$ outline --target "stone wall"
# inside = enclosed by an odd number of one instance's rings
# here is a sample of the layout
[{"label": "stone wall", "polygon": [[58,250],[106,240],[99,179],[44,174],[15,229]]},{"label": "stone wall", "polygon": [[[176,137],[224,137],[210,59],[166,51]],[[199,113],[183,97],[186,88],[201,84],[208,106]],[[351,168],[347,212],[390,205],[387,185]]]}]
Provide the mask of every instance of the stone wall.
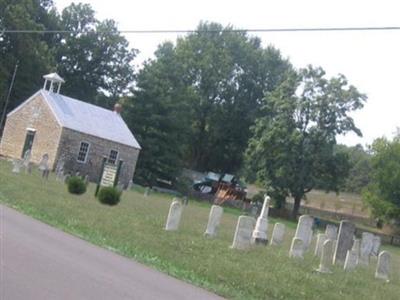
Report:
[{"label": "stone wall", "polygon": [[31,98],[13,112],[9,114],[7,118],[3,135],[0,145],[0,154],[10,158],[21,158],[28,128],[36,130],[34,140],[33,140],[31,161],[34,163],[39,163],[42,157],[46,152],[49,156],[49,166],[53,169],[55,159],[57,155],[57,151],[61,133],[61,127],[52,112],[50,108],[42,97],[39,92]]},{"label": "stone wall", "polygon": [[[89,180],[97,183],[101,170],[102,161],[104,156],[108,157],[111,149],[118,151],[118,158],[123,160],[122,168],[120,173],[119,182],[125,186],[127,186],[130,180],[132,179],[139,153],[139,149],[138,149],[90,135],[78,132],[67,128],[63,128],[62,133],[58,157],[58,159],[63,159],[65,162],[65,170],[74,175],[77,171],[82,175],[89,175]],[[81,142],[86,142],[90,144],[87,159],[85,163],[79,162],[77,159]]]}]

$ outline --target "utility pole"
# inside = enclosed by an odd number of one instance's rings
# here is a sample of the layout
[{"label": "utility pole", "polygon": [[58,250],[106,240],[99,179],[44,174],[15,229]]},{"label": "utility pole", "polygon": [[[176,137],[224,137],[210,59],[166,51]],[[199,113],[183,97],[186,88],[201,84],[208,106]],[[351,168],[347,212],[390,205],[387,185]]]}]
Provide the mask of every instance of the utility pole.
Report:
[{"label": "utility pole", "polygon": [[18,67],[19,62],[18,60],[15,66],[14,71],[11,82],[8,92],[5,102],[4,108],[2,114],[0,121],[0,137],[2,136],[3,128],[3,123],[6,116],[6,113],[9,100],[11,94],[15,79]]}]

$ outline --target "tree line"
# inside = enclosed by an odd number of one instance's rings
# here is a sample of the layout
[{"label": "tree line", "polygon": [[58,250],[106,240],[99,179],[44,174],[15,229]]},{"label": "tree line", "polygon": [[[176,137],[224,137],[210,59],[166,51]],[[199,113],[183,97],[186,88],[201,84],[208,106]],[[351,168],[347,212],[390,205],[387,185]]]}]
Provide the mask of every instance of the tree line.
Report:
[{"label": "tree line", "polygon": [[[359,192],[370,180],[367,175],[371,167],[368,155],[361,146],[351,148],[337,144],[336,137],[351,131],[362,135],[351,116],[352,112],[362,108],[367,98],[349,83],[343,75],[328,78],[322,68],[310,66],[298,70],[273,46],[263,46],[260,39],[243,31],[234,31],[232,27],[210,22],[201,22],[195,31],[172,42],[165,42],[159,45],[152,59],[148,59],[137,71],[132,64],[139,50],[130,47],[126,38],[119,33],[115,20],[98,20],[89,4],[72,4],[58,13],[52,0],[0,0],[0,109],[4,110],[4,102],[15,63],[19,64],[18,74],[7,111],[12,110],[36,91],[42,85],[42,75],[54,70],[67,80],[61,93],[110,109],[117,101],[124,106],[123,117],[142,147],[135,177],[136,181],[151,186],[161,179],[176,183],[183,167],[197,170],[240,174],[250,182],[258,182],[266,186],[278,205],[291,195],[295,200],[295,214],[306,193],[315,188],[337,191],[344,190]],[[69,33],[40,34],[7,33],[3,29],[63,30]]]}]

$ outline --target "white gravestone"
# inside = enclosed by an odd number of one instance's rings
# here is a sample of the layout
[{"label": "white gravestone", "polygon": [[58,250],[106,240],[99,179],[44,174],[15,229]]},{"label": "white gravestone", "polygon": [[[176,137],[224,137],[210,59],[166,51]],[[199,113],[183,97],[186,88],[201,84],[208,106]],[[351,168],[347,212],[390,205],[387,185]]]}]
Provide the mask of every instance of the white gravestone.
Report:
[{"label": "white gravestone", "polygon": [[23,165],[27,173],[29,173],[30,167],[31,151],[30,149],[29,149],[25,151],[23,159]]},{"label": "white gravestone", "polygon": [[233,242],[231,248],[243,250],[250,248],[251,244],[252,233],[256,222],[254,218],[253,217],[245,216],[240,216],[238,219]]},{"label": "white gravestone", "polygon": [[282,244],[284,240],[285,230],[285,225],[281,223],[276,223],[274,226],[270,244],[273,245],[278,245]]},{"label": "white gravestone", "polygon": [[48,163],[49,159],[49,155],[47,153],[43,155],[38,167],[39,169],[42,173],[42,177],[47,179],[49,174],[49,167]]},{"label": "white gravestone", "polygon": [[390,263],[391,258],[390,253],[386,251],[382,251],[379,255],[375,274],[375,278],[381,279],[384,280],[389,281]]},{"label": "white gravestone", "polygon": [[381,240],[380,236],[375,235],[373,239],[373,245],[371,253],[371,255],[376,256],[380,255],[379,254],[381,244]]},{"label": "white gravestone", "polygon": [[204,234],[205,236],[214,237],[217,235],[218,227],[219,227],[221,218],[223,213],[223,209],[221,206],[213,205],[212,206],[210,212],[207,226],[206,231]]},{"label": "white gravestone", "polygon": [[182,213],[183,207],[181,203],[182,202],[175,198],[171,204],[165,228],[165,230],[169,231],[173,231],[178,229]]},{"label": "white gravestone", "polygon": [[299,219],[295,235],[295,238],[300,238],[303,242],[304,250],[308,249],[311,242],[313,233],[312,228],[314,221],[314,220],[311,216],[307,215],[302,215]]},{"label": "white gravestone", "polygon": [[321,256],[322,248],[323,245],[328,238],[327,238],[326,234],[320,233],[317,236],[317,240],[314,253],[315,256],[319,257]]},{"label": "white gravestone", "polygon": [[329,269],[332,265],[333,256],[334,250],[334,241],[329,239],[324,242],[322,246],[320,264],[318,270],[317,268],[317,272],[324,273],[331,273],[333,272]]},{"label": "white gravestone", "polygon": [[303,260],[304,256],[305,248],[303,240],[299,238],[295,237],[292,240],[291,246],[289,254],[289,257],[302,258]]},{"label": "white gravestone", "polygon": [[369,265],[370,256],[372,252],[374,235],[371,233],[367,232],[363,232],[360,247],[360,254],[359,261],[360,265],[364,265],[365,266]]},{"label": "white gravestone", "polygon": [[360,250],[360,239],[355,239],[354,237],[353,242],[352,251],[354,251],[358,254],[356,255],[359,256]]},{"label": "white gravestone", "polygon": [[56,173],[56,179],[60,181],[62,181],[64,176],[64,160],[60,159],[57,163],[56,170],[55,169]]},{"label": "white gravestone", "polygon": [[17,159],[16,159],[14,160],[13,161],[13,167],[12,172],[15,173],[20,173],[22,166],[22,161]]},{"label": "white gravestone", "polygon": [[354,250],[348,250],[345,261],[344,266],[344,270],[347,271],[351,271],[355,269],[358,263],[358,253]]},{"label": "white gravestone", "polygon": [[346,258],[347,252],[347,251],[352,249],[355,230],[355,225],[349,221],[345,220],[344,220],[340,222],[338,237],[336,244],[333,263],[335,264],[341,262],[339,263],[344,263]]},{"label": "white gravestone", "polygon": [[328,224],[327,223],[325,232],[327,239],[334,240],[338,239],[337,238],[337,233],[338,229],[337,226],[330,224]]},{"label": "white gravestone", "polygon": [[268,228],[268,214],[269,210],[270,198],[269,196],[265,196],[264,201],[260,215],[257,219],[256,225],[252,235],[252,242],[258,244],[265,244],[265,246],[268,242],[267,232]]}]

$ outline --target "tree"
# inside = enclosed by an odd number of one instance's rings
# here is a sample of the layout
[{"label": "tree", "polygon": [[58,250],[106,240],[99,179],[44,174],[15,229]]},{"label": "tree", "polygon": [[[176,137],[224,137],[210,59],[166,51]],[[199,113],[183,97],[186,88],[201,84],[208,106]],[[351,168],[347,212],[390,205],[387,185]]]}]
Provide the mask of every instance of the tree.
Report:
[{"label": "tree", "polygon": [[371,160],[372,164],[372,176],[370,183],[363,193],[363,198],[364,200],[372,210],[373,215],[388,221],[394,220],[398,222],[400,221],[400,137],[398,136],[391,141],[385,138],[376,139],[373,143],[372,148],[372,156]]},{"label": "tree", "polygon": [[371,156],[369,152],[365,150],[362,145],[358,145],[350,147],[343,145],[338,145],[338,151],[343,151],[348,155],[349,159],[350,168],[349,173],[342,190],[353,193],[359,193],[369,184],[372,170],[371,161]]},{"label": "tree", "polygon": [[232,27],[224,28],[216,23],[201,23],[195,32],[179,39],[176,44],[166,43],[159,47],[154,60],[148,61],[138,75],[136,87],[133,91],[134,96],[129,100],[127,117],[131,119],[129,125],[138,137],[143,148],[138,164],[137,173],[145,176],[149,182],[154,182],[155,178],[174,178],[183,165],[202,171],[209,170],[224,172],[234,172],[240,168],[250,134],[249,128],[259,113],[265,92],[273,90],[284,78],[286,70],[291,68],[290,64],[282,58],[278,50],[271,47],[263,49],[258,38],[249,37],[245,32],[232,31]]},{"label": "tree", "polygon": [[129,85],[134,81],[134,70],[132,62],[136,55],[137,50],[130,50],[128,41],[119,33],[116,24],[113,20],[98,21],[91,6],[87,4],[74,4],[74,3],[64,9],[61,15],[60,25],[63,30],[71,31],[71,33],[62,36],[59,44],[56,49],[56,58],[60,75],[67,81],[63,88],[64,92],[70,96],[106,107],[112,107],[121,95],[128,91]]},{"label": "tree", "polygon": [[185,159],[188,166],[197,170],[205,171],[210,170],[222,172],[235,172],[241,167],[243,156],[250,134],[250,127],[258,115],[265,93],[272,90],[284,79],[286,71],[291,68],[289,62],[281,57],[280,51],[272,47],[263,48],[259,38],[249,36],[246,32],[237,32],[230,26],[225,28],[216,23],[200,23],[196,32],[178,40],[176,47],[176,55],[183,65],[182,74],[186,86],[190,87],[193,92],[193,98],[189,99],[191,108],[190,141],[187,146]]},{"label": "tree", "polygon": [[26,0],[20,1],[0,0],[0,109],[0,116],[4,107],[4,102],[16,63],[19,62],[18,72],[7,109],[8,112],[17,106],[34,92],[43,84],[42,77],[54,64],[51,48],[53,40],[50,36],[38,34],[10,33],[1,33],[3,29],[13,30],[32,29],[30,30],[57,29],[57,14],[52,1],[46,0]]},{"label": "tree", "polygon": [[132,97],[124,99],[124,114],[129,126],[135,134],[142,148],[137,167],[135,178],[141,183],[148,186],[156,185],[157,179],[161,179],[175,182],[183,163],[182,156],[186,138],[188,119],[186,98],[191,98],[190,90],[182,84],[182,79],[178,61],[175,55],[174,45],[168,42],[160,45],[155,54],[156,59],[145,63],[137,78],[137,84]]},{"label": "tree", "polygon": [[293,217],[297,216],[301,201],[307,193],[313,189],[317,183],[323,183],[325,189],[337,191],[342,183],[349,168],[347,155],[343,152],[336,150],[336,135],[351,131],[361,135],[349,113],[362,107],[366,97],[358,92],[354,86],[350,86],[343,75],[329,79],[325,79],[325,72],[320,68],[309,67],[299,70],[298,74],[293,73],[274,91],[267,96],[263,110],[264,115],[258,118],[255,125],[252,129],[253,135],[249,142],[248,148],[246,152],[246,161],[248,172],[256,174],[257,179],[266,185],[282,198],[291,195],[294,199]]}]

